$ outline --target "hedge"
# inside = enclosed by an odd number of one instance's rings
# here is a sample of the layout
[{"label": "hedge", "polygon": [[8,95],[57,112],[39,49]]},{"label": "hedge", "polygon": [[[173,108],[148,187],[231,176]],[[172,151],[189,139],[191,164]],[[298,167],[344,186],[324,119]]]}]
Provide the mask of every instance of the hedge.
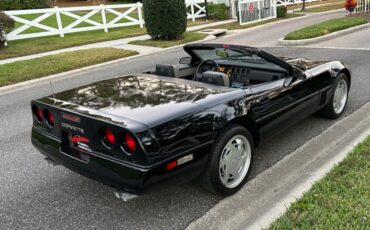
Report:
[{"label": "hedge", "polygon": [[8,33],[12,30],[14,29],[15,25],[15,21],[7,15],[4,13],[0,11],[0,48],[2,45],[3,47],[6,40],[5,41],[4,33]]},{"label": "hedge", "polygon": [[46,0],[0,0],[0,10],[17,10],[28,9],[47,8],[48,6],[48,1]]},{"label": "hedge", "polygon": [[186,30],[187,25],[187,21],[186,8],[184,0],[143,0],[143,4],[144,18],[147,31],[150,36],[154,39],[162,39],[166,40],[171,39],[176,39],[182,36]]},{"label": "hedge", "polygon": [[227,9],[227,7],[223,4],[209,4],[208,7],[208,15],[209,19],[219,19],[223,20],[228,18]]},{"label": "hedge", "polygon": [[285,6],[279,6],[276,8],[277,12],[277,18],[279,18],[286,17],[287,13],[287,7]]}]

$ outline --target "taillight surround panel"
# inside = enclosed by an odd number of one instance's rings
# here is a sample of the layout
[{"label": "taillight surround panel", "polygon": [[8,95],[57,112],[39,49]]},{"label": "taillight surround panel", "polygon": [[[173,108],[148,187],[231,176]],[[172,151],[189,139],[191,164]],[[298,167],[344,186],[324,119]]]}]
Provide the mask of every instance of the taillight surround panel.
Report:
[{"label": "taillight surround panel", "polygon": [[[100,154],[112,157],[121,160],[145,165],[150,163],[150,160],[143,145],[140,141],[142,138],[147,139],[148,130],[142,131],[142,130],[137,133],[127,130],[127,128],[117,125],[105,120],[101,120],[82,114],[64,110],[50,105],[36,102],[32,102],[31,104],[34,123],[35,126],[56,137],[61,138],[62,144],[61,149],[70,146],[69,141],[63,139],[66,139],[68,135],[63,135],[63,133],[69,133],[73,136],[84,137],[89,139],[89,143],[83,143],[88,145],[96,154]],[[114,142],[109,142],[107,139],[105,133],[108,129],[114,137]],[[75,121],[69,119],[65,119],[62,115],[63,113],[78,117],[79,119]],[[78,127],[79,129],[73,130],[67,127],[66,124],[71,127]],[[127,144],[126,135],[129,135],[130,143]]]}]

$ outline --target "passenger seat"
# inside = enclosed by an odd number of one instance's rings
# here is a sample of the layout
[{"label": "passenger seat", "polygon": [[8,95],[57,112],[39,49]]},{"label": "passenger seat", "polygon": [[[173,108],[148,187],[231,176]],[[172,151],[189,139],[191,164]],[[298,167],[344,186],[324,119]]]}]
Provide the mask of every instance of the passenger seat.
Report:
[{"label": "passenger seat", "polygon": [[197,77],[197,81],[221,86],[230,87],[230,82],[228,77],[226,74],[219,72],[211,71],[207,71],[203,73],[202,73],[200,77]]}]

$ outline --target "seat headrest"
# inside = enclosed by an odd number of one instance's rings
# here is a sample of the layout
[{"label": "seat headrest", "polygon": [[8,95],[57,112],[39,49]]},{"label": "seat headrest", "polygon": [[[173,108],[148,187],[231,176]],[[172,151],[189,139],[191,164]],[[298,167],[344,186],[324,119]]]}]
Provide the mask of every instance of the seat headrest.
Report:
[{"label": "seat headrest", "polygon": [[226,74],[219,72],[211,71],[207,71],[203,73],[202,74],[201,76],[197,78],[197,81],[202,82],[228,87],[230,86],[230,83],[229,78]]},{"label": "seat headrest", "polygon": [[166,65],[162,64],[158,64],[156,65],[155,74],[160,76],[175,77],[175,70],[173,65]]}]

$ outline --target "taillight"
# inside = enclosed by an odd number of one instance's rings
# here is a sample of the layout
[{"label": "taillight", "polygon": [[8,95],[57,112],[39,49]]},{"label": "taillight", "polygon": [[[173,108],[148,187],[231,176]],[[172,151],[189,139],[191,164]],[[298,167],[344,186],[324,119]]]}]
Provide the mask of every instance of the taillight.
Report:
[{"label": "taillight", "polygon": [[35,104],[33,107],[32,105],[32,110],[33,114],[37,121],[41,122],[43,118],[43,113],[41,109],[39,109]]},{"label": "taillight", "polygon": [[101,136],[104,143],[107,147],[111,147],[116,143],[116,139],[115,136],[112,131],[108,128],[104,128],[104,129]]},{"label": "taillight", "polygon": [[129,133],[125,133],[124,136],[124,140],[122,144],[123,148],[129,153],[131,154],[135,153],[136,149],[136,142],[133,136]]},{"label": "taillight", "polygon": [[167,163],[165,168],[166,168],[167,171],[171,170],[177,167],[178,165],[177,166],[177,161],[174,161]]},{"label": "taillight", "polygon": [[46,119],[47,123],[50,127],[53,127],[54,125],[55,119],[53,114],[47,110],[44,110],[44,115]]}]

